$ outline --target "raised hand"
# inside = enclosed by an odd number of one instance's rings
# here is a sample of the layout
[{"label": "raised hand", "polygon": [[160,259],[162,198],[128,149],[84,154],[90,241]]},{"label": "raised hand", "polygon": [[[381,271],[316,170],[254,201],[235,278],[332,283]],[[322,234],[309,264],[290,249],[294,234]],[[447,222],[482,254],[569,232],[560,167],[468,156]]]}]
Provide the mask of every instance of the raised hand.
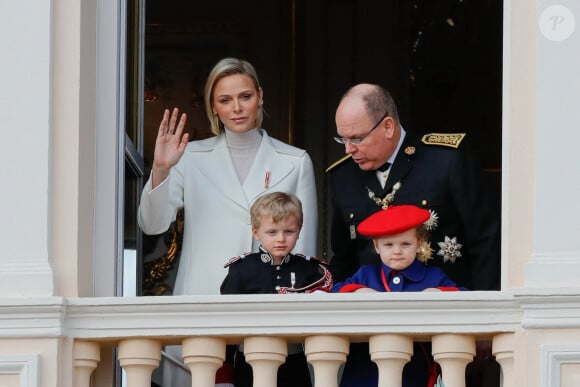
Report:
[{"label": "raised hand", "polygon": [[182,114],[178,122],[179,108],[174,108],[170,115],[169,109],[165,109],[163,118],[160,124],[154,151],[154,158],[152,170],[152,188],[154,188],[160,183],[167,178],[170,170],[179,160],[182,156],[188,143],[189,134],[183,132],[187,117],[185,113]]}]

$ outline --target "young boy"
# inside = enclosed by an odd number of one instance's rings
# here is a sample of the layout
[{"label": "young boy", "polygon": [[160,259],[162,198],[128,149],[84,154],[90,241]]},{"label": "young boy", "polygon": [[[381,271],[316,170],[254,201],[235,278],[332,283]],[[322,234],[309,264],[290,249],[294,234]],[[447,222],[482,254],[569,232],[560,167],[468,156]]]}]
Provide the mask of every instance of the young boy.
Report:
[{"label": "young boy", "polygon": [[303,219],[301,202],[296,196],[280,192],[275,192],[261,196],[252,206],[250,210],[252,230],[255,239],[260,242],[259,252],[242,255],[231,259],[223,266],[229,268],[228,273],[220,288],[222,294],[281,293],[308,293],[318,290],[329,292],[332,285],[332,278],[324,262],[316,258],[291,253],[299,237]]},{"label": "young boy", "polygon": [[[332,288],[332,292],[390,292],[413,291],[444,291],[467,290],[459,287],[439,268],[426,266],[426,260],[432,256],[427,236],[428,229],[436,226],[436,218],[427,210],[411,205],[397,205],[375,213],[364,220],[357,226],[359,234],[373,238],[373,245],[383,264],[362,266],[354,275],[343,282],[335,284]],[[341,387],[354,386],[358,387],[377,386],[378,380],[378,372],[368,353],[368,345],[351,345],[351,353],[347,361],[341,383]],[[432,387],[436,381],[438,370],[424,344],[416,343],[414,347],[414,354],[410,362],[405,367],[403,374],[403,387]]]},{"label": "young boy", "polygon": [[[280,192],[262,195],[250,208],[253,237],[260,242],[259,252],[243,255],[230,259],[225,265],[228,269],[228,273],[220,288],[222,294],[289,293],[310,293],[316,291],[329,292],[332,285],[332,277],[324,262],[316,258],[291,253],[299,237],[303,219],[301,202],[296,196]],[[305,356],[300,345],[289,345],[289,354],[285,363],[278,370],[278,386],[311,386],[310,376]],[[242,351],[235,354],[235,387],[252,386],[251,367],[245,362]]]}]

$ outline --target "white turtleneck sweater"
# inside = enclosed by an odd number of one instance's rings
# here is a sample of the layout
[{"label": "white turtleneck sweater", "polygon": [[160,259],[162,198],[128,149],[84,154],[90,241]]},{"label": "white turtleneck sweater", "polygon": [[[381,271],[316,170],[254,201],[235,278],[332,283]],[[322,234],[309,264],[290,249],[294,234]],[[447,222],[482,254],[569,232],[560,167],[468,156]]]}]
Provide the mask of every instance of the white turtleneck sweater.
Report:
[{"label": "white turtleneck sweater", "polygon": [[242,133],[235,132],[225,128],[225,133],[226,143],[234,165],[239,179],[242,184],[247,176],[255,158],[258,148],[259,148],[262,137],[257,128],[251,129],[250,131]]}]

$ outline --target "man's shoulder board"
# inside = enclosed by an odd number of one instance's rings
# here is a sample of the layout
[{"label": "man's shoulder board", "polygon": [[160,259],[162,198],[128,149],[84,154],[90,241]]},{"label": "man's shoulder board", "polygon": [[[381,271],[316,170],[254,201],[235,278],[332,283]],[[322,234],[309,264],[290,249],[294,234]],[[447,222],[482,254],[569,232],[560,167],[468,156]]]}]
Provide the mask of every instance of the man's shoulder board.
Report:
[{"label": "man's shoulder board", "polygon": [[352,157],[352,155],[351,154],[347,154],[347,155],[340,159],[335,162],[328,167],[325,171],[326,172],[328,172],[334,168],[339,165],[343,162]]},{"label": "man's shoulder board", "polygon": [[421,140],[424,144],[429,145],[436,145],[449,147],[457,149],[460,145],[467,133],[430,133],[424,135]]},{"label": "man's shoulder board", "polygon": [[224,265],[224,269],[225,268],[233,264],[234,263],[239,261],[243,259],[251,253],[246,253],[229,259]]}]

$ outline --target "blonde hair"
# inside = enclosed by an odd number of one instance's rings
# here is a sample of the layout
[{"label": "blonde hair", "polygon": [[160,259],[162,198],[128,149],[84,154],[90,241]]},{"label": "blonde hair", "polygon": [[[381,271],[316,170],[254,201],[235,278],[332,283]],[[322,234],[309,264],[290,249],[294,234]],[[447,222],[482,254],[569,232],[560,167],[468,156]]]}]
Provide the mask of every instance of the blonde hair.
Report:
[{"label": "blonde hair", "polygon": [[[248,62],[244,60],[236,58],[229,57],[220,60],[213,68],[210,73],[206,82],[204,96],[206,114],[210,123],[210,127],[213,134],[218,135],[224,131],[223,125],[218,116],[213,114],[213,93],[216,83],[223,78],[231,75],[240,74],[249,76],[253,81],[256,91],[259,91],[261,87],[255,68]],[[257,112],[256,127],[260,128],[263,120],[263,109],[260,107]]]},{"label": "blonde hair", "polygon": [[416,228],[416,235],[419,242],[419,246],[417,252],[417,259],[421,262],[426,264],[428,260],[432,258],[432,251],[428,237],[429,233],[425,225],[421,225]]},{"label": "blonde hair", "polygon": [[303,220],[302,205],[300,200],[294,195],[281,192],[272,192],[264,195],[257,199],[251,207],[250,211],[252,228],[256,229],[259,228],[262,217],[270,215],[275,223],[293,216],[296,218],[299,228],[302,228]]}]

